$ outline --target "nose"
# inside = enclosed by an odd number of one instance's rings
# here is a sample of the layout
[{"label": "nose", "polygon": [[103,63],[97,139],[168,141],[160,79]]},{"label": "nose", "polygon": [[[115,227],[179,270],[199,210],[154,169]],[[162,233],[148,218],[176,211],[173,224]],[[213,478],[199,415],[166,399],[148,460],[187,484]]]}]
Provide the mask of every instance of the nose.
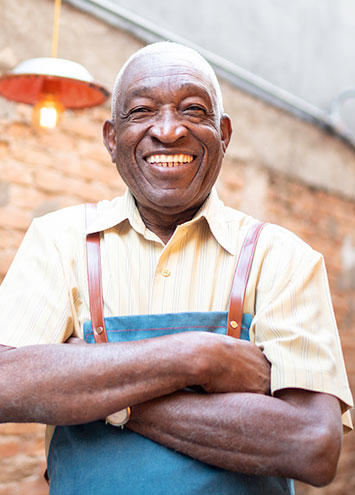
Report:
[{"label": "nose", "polygon": [[171,144],[183,137],[186,136],[188,131],[181,121],[178,114],[171,108],[166,108],[158,113],[156,120],[150,129],[150,133],[151,137],[155,138],[161,142],[167,144]]}]

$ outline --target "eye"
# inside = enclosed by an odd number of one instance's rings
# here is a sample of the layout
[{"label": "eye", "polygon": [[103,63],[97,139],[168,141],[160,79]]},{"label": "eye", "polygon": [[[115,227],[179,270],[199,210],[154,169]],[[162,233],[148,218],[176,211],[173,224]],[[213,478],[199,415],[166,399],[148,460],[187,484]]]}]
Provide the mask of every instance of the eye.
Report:
[{"label": "eye", "polygon": [[153,110],[147,107],[136,107],[129,111],[128,117],[131,119],[137,120],[143,118],[145,118],[153,114]]},{"label": "eye", "polygon": [[144,107],[137,107],[139,108],[135,108],[129,113],[145,113],[151,111],[148,108]]},{"label": "eye", "polygon": [[183,111],[184,114],[196,117],[202,117],[206,115],[207,115],[207,110],[203,107],[199,105],[195,104],[193,104],[184,108]]}]

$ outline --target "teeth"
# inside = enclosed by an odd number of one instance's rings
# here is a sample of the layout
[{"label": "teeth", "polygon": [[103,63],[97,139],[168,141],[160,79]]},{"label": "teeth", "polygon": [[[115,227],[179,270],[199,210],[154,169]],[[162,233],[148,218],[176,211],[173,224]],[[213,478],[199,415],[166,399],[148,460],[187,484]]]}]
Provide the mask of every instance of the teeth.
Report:
[{"label": "teeth", "polygon": [[179,166],[186,163],[189,163],[194,160],[192,155],[182,154],[177,154],[173,155],[151,155],[146,159],[149,164],[154,164],[163,167],[168,167],[170,168]]}]

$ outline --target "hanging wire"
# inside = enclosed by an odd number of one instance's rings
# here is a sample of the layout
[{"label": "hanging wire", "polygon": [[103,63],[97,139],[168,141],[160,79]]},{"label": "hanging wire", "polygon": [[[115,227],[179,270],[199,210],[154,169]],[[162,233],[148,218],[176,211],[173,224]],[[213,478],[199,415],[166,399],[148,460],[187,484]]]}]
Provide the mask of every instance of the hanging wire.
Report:
[{"label": "hanging wire", "polygon": [[59,28],[59,21],[61,4],[61,0],[55,0],[54,15],[53,25],[52,40],[52,51],[51,56],[53,57],[57,57],[58,46]]}]

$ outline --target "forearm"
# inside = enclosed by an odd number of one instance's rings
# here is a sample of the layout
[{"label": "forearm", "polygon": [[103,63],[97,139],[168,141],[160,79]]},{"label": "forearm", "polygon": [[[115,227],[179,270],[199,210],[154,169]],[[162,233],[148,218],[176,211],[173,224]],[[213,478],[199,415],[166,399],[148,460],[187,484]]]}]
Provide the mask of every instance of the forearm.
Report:
[{"label": "forearm", "polygon": [[76,424],[96,420],[125,407],[173,392],[187,385],[189,369],[184,363],[188,363],[187,357],[180,354],[173,344],[174,338],[167,347],[163,338],[131,343],[95,345],[42,345],[11,349],[1,353],[0,370],[0,421],[29,422],[38,422],[50,424]]},{"label": "forearm", "polygon": [[[0,352],[0,421],[31,422],[41,422],[51,424],[74,424],[87,422],[102,418],[129,405],[133,406],[145,401],[170,394],[187,386],[199,385],[209,392],[246,392],[267,393],[269,389],[270,366],[260,350],[254,345],[228,337],[201,332],[188,332],[178,334],[134,342],[94,345],[70,345],[66,344],[33,346]],[[74,344],[79,339],[71,339]]]},{"label": "forearm", "polygon": [[[332,411],[338,418],[338,429],[341,428],[339,405],[335,399],[321,394],[313,394],[305,399],[313,402],[308,407],[313,412],[309,415],[295,403],[264,395],[237,393],[203,395],[193,393],[181,392],[134,407],[132,418],[127,427],[155,441],[206,463],[230,470],[250,474],[295,478],[313,484],[324,484],[330,481],[334,475],[340,448],[339,435],[324,434],[324,424],[317,420],[319,402],[330,399]],[[325,459],[325,452],[330,457]],[[300,395],[308,393],[299,391]]]}]

